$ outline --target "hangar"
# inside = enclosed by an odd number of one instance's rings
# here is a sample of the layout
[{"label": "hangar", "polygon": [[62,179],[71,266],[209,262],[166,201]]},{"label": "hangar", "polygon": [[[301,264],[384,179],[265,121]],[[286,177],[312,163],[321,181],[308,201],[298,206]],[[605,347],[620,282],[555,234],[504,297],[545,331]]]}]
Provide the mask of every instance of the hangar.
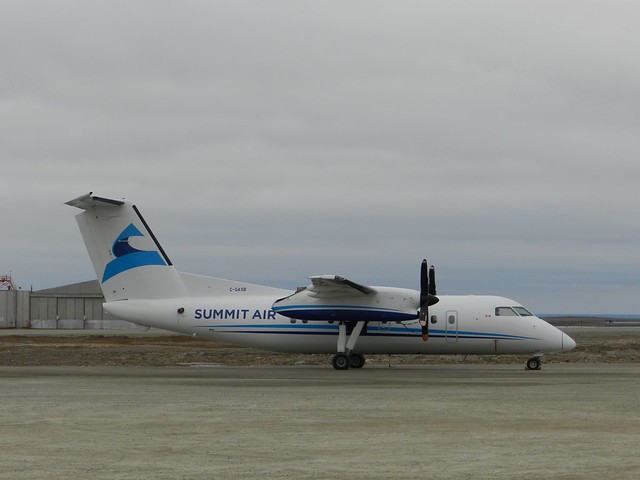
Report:
[{"label": "hangar", "polygon": [[11,288],[7,290],[0,290],[0,328],[32,328],[55,329],[120,329],[141,328],[130,323],[118,320],[111,320],[105,314],[102,307],[104,299],[97,280],[93,280],[53,288],[35,291],[28,291]]}]

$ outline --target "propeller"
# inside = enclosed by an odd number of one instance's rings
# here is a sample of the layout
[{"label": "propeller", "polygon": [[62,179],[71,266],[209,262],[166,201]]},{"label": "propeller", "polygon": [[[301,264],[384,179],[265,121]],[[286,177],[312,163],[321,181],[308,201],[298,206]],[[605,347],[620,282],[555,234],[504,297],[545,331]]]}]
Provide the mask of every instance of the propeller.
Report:
[{"label": "propeller", "polygon": [[429,336],[428,327],[429,314],[428,309],[429,306],[438,303],[439,299],[435,296],[436,294],[435,269],[433,265],[429,268],[427,260],[425,259],[421,263],[420,280],[420,301],[419,320],[422,330],[422,335],[423,341],[427,341]]}]

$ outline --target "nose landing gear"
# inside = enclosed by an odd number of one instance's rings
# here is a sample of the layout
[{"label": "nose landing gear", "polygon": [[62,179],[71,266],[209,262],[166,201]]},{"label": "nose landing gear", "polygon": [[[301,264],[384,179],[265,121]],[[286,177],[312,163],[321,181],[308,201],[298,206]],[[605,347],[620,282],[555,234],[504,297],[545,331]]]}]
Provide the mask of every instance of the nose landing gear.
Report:
[{"label": "nose landing gear", "polygon": [[541,361],[540,357],[533,357],[527,361],[526,364],[526,369],[529,370],[540,370],[541,368]]}]

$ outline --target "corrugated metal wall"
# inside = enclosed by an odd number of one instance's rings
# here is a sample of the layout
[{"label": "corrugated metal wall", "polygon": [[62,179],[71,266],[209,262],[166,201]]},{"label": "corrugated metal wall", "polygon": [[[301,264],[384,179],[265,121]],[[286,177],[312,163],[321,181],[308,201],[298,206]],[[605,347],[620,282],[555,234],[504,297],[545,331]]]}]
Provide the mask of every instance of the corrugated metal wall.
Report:
[{"label": "corrugated metal wall", "polygon": [[76,325],[72,328],[85,328],[77,322],[85,321],[104,320],[102,305],[104,301],[103,297],[87,297],[59,296],[52,294],[41,295],[43,294],[32,293],[29,302],[30,308],[29,321],[33,327],[39,322],[47,321],[49,322],[54,320],[60,322],[76,321]]},{"label": "corrugated metal wall", "polygon": [[99,289],[97,282],[91,281],[50,289],[31,292],[19,290],[0,291],[0,328],[24,328],[30,326],[34,328],[91,328],[90,324],[104,320],[102,305],[104,299]]},{"label": "corrugated metal wall", "polygon": [[0,291],[0,328],[14,328],[21,326],[21,322],[26,318],[28,318],[29,310],[29,298],[30,292],[18,290],[12,290],[8,291]]}]

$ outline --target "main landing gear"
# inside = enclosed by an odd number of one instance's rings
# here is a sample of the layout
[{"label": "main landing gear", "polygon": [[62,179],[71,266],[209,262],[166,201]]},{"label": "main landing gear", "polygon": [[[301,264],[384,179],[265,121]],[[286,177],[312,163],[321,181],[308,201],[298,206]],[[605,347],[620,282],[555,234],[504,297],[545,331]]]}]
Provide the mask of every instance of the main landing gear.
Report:
[{"label": "main landing gear", "polygon": [[346,370],[350,368],[362,368],[365,363],[365,358],[363,355],[351,353],[351,356],[346,353],[337,353],[332,360],[333,367],[337,370]]},{"label": "main landing gear", "polygon": [[362,368],[365,363],[365,359],[363,355],[352,352],[362,331],[366,324],[366,321],[358,321],[353,328],[347,340],[347,326],[345,322],[340,322],[338,338],[337,351],[332,360],[333,367],[337,370],[346,370],[350,368]]}]

